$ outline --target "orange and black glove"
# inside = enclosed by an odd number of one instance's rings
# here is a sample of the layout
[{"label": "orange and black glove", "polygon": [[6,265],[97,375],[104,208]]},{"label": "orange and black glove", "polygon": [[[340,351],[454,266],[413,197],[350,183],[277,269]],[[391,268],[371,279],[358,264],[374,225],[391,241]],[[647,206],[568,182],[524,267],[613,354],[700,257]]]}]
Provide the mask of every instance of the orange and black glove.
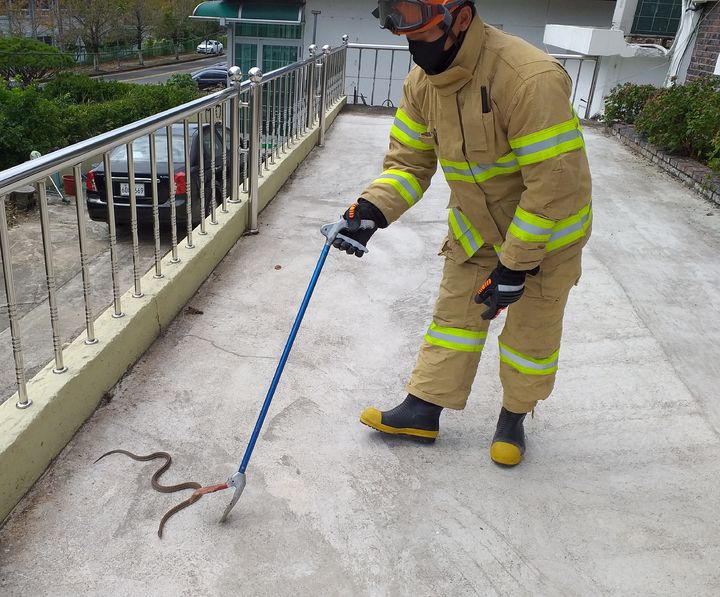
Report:
[{"label": "orange and black glove", "polygon": [[489,320],[494,319],[511,304],[517,302],[522,296],[524,292],[526,275],[536,275],[539,271],[539,266],[529,271],[518,271],[507,268],[498,261],[498,265],[493,271],[477,292],[474,299],[477,304],[485,304],[488,308],[482,315],[482,319]]},{"label": "orange and black glove", "polygon": [[[388,224],[386,219],[382,212],[374,205],[361,197],[357,202],[350,206],[343,215],[343,219],[347,222],[347,226],[335,240],[332,245],[341,250],[345,251],[350,255],[354,254],[358,257],[362,257],[364,252],[354,247],[341,237],[346,237],[352,239],[365,248],[369,240],[374,233],[378,228],[386,228]],[[362,220],[369,220],[375,222],[375,227],[369,229],[360,227]]]}]

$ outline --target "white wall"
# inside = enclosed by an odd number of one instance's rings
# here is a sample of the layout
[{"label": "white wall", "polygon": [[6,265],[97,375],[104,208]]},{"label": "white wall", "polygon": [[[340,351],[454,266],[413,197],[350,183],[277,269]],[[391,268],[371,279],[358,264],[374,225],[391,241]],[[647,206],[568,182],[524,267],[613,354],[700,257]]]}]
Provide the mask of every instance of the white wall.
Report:
[{"label": "white wall", "polygon": [[[487,23],[502,26],[503,30],[520,36],[539,47],[543,47],[544,26],[549,23],[603,27],[610,27],[616,2],[609,0],[478,0],[476,4],[480,15]],[[377,20],[370,14],[375,4],[356,0],[307,0],[306,8],[305,45],[309,45],[312,39],[313,19],[312,10],[319,10],[317,39],[318,45],[338,43],[343,34],[349,34],[351,42],[364,43],[389,44],[405,43],[403,39],[379,28]]]},{"label": "white wall", "polygon": [[[476,4],[480,15],[486,22],[500,27],[505,31],[519,36],[548,52],[567,53],[563,49],[543,45],[544,26],[549,23],[603,27],[610,27],[616,2],[612,0],[478,0]],[[340,45],[342,34],[347,34],[351,43],[394,45],[406,45],[406,39],[379,28],[378,20],[371,15],[374,3],[355,0],[307,0],[305,15],[304,53],[312,40],[314,17],[311,10],[319,10],[316,42],[319,47],[325,44]],[[374,52],[365,51],[360,63],[358,50],[350,50],[348,58],[348,63],[346,91],[352,103],[354,90],[358,88],[368,104],[378,105],[389,99],[394,106],[398,103],[403,80],[409,69],[409,55],[404,51],[395,54],[392,78],[389,77],[391,56],[389,52],[380,52],[378,56],[378,78],[373,81],[374,64],[375,60]],[[358,79],[358,66],[361,74]]]}]

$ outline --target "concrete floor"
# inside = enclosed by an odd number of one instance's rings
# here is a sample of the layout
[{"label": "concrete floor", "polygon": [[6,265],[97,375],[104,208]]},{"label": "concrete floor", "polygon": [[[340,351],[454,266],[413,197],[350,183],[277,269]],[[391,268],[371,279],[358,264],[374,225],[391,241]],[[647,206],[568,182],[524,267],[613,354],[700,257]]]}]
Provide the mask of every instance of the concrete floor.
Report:
[{"label": "concrete floor", "polygon": [[170,521],[162,542],[154,535],[163,512],[185,496],[155,493],[148,484],[156,465],[116,457],[92,464],[100,453],[120,447],[142,453],[166,449],[176,458],[166,482],[220,483],[236,469],[321,246],[319,224],[336,218],[379,171],[391,118],[348,114],[339,117],[324,149],[315,151],[261,218],[261,235],[242,239],[189,304],[203,314],[183,313],[123,380],[0,530],[0,592],[4,595],[483,595],[717,595],[720,591],[720,406],[716,401],[720,362],[718,280],[720,276],[720,211],[597,130],[586,133],[595,179],[595,234],[587,250],[583,282],[571,297],[557,390],[528,423],[528,454],[522,465],[510,471],[493,466],[487,453],[500,403],[496,343],[489,340],[468,409],[443,415],[441,436],[433,447],[386,438],[358,424],[359,411],[367,405],[389,406],[398,401],[431,312],[442,263],[435,255],[445,232],[447,190],[441,178],[405,220],[373,237],[370,254],[360,261],[335,252],[330,256],[248,470],[248,487],[227,525],[216,524],[230,493],[211,494]]}]

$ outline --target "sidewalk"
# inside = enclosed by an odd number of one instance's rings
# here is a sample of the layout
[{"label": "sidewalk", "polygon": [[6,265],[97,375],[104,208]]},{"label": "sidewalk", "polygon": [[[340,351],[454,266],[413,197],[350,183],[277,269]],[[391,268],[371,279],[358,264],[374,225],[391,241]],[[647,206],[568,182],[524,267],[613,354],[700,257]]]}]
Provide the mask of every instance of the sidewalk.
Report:
[{"label": "sidewalk", "polygon": [[396,225],[373,236],[370,254],[361,260],[333,252],[322,275],[248,471],[248,486],[226,525],[216,524],[231,494],[212,494],[170,520],[162,542],[155,535],[161,515],[188,494],[157,494],[148,483],[157,463],[137,463],[118,455],[92,464],[101,453],[119,447],[142,454],[166,449],[175,459],[165,482],[221,483],[236,469],[322,245],[318,225],[336,218],[380,170],[392,118],[344,113],[328,133],[326,148],[315,151],[260,218],[260,235],[241,239],[189,304],[201,313],[185,311],[122,381],[0,530],[0,592],[4,595],[314,595],[628,595],[716,595],[720,581],[720,405],[717,401],[719,350],[720,211],[595,128],[585,130],[594,176],[595,232],[586,252],[584,279],[570,298],[557,390],[528,423],[528,458],[513,471],[492,465],[487,451],[500,405],[496,337],[501,323],[493,325],[468,409],[443,414],[441,436],[432,447],[384,437],[358,424],[358,414],[367,405],[386,407],[398,402],[431,313],[442,264],[436,255],[446,228],[447,188],[439,175],[421,203]]}]

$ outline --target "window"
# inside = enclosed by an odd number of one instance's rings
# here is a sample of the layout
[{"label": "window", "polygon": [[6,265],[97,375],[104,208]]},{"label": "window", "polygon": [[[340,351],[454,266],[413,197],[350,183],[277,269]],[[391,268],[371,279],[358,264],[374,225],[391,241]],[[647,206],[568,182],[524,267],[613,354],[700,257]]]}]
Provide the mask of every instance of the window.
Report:
[{"label": "window", "polygon": [[673,37],[677,32],[681,18],[682,4],[681,0],[639,0],[631,32],[634,35],[643,35],[661,37]]}]

